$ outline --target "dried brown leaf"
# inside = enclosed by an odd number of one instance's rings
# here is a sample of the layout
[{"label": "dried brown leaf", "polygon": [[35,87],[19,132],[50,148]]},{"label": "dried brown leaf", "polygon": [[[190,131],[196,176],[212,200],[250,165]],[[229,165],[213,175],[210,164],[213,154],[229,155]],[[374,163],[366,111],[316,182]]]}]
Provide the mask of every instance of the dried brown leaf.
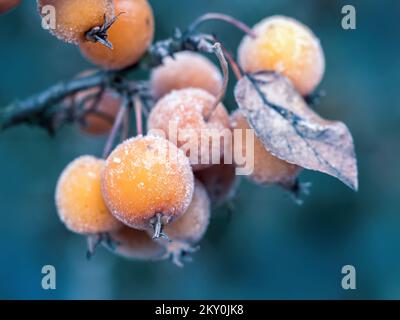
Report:
[{"label": "dried brown leaf", "polygon": [[244,76],[237,84],[235,90],[235,96],[240,108],[258,137],[270,153],[283,160],[300,166],[307,169],[319,171],[328,174],[337,178],[354,190],[358,190],[357,165],[352,136],[345,124],[341,122],[325,120],[308,107],[302,96],[295,90],[289,80],[275,73],[263,72]]}]

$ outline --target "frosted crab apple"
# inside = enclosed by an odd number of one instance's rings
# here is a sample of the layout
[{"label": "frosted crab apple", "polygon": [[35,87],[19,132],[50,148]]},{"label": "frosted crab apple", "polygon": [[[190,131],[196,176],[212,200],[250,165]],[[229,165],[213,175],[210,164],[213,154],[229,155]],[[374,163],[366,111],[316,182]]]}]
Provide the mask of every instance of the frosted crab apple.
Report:
[{"label": "frosted crab apple", "polygon": [[184,150],[186,154],[190,159],[194,170],[198,170],[212,165],[215,158],[218,160],[223,156],[224,152],[230,148],[231,144],[231,135],[229,119],[229,115],[222,102],[215,106],[216,98],[206,91],[202,89],[189,88],[173,91],[160,100],[152,110],[149,116],[148,123],[149,132],[156,134],[160,132],[168,139]]},{"label": "frosted crab apple", "polygon": [[95,43],[87,41],[80,42],[80,49],[83,55],[91,62],[106,69],[122,69],[136,63],[143,55],[151,43],[154,35],[154,19],[152,10],[150,4],[145,0],[113,0],[116,20],[110,27],[107,34],[107,39],[112,46],[112,50],[108,48],[100,43]]},{"label": "frosted crab apple", "polygon": [[56,203],[59,216],[69,230],[81,234],[92,234],[112,231],[122,227],[121,223],[113,217],[104,202],[101,191],[101,172],[105,166],[105,161],[91,156],[81,156],[69,164],[62,173],[58,181],[56,189]]},{"label": "frosted crab apple", "polygon": [[196,178],[203,184],[207,191],[213,206],[216,207],[228,201],[234,197],[235,191],[238,184],[238,179],[239,179],[236,175],[236,168],[234,164],[225,163],[225,159],[221,159],[221,164],[215,164],[209,167],[195,172]]},{"label": "frosted crab apple", "polygon": [[[246,155],[249,151],[254,154],[254,168],[252,172],[248,177],[251,180],[259,184],[265,185],[274,184],[279,184],[286,187],[291,187],[294,183],[301,169],[299,166],[289,163],[278,158],[269,153],[261,141],[255,135],[254,140],[254,150],[250,149],[244,144],[238,146],[234,143],[234,148],[239,147],[241,150],[234,150],[234,152],[239,152]],[[245,134],[246,130],[251,128],[247,120],[243,115],[241,111],[237,110],[231,115],[231,124],[233,129],[241,130],[243,136]]]},{"label": "frosted crab apple", "polygon": [[55,29],[49,28],[49,31],[58,38],[66,42],[77,44],[79,43],[89,41],[86,37],[87,32],[94,28],[101,28],[105,24],[107,20],[111,21],[114,16],[113,0],[38,0],[37,2],[39,13],[43,16],[48,12],[44,10],[46,6],[51,6],[55,9],[56,19],[56,25]]},{"label": "frosted crab apple", "polygon": [[162,227],[170,223],[181,216],[187,210],[192,198],[194,186],[193,173],[188,159],[181,150],[168,141],[160,137],[150,136],[140,136],[128,140],[117,147],[108,158],[102,176],[102,190],[106,204],[114,216],[128,226],[142,230],[154,230],[154,237],[162,237]]},{"label": "frosted crab apple", "polygon": [[288,17],[280,16],[274,16],[265,19],[256,24],[253,30],[255,37],[245,36],[240,45],[238,52],[239,63],[244,70],[251,73],[267,70],[280,73],[290,79],[297,90],[303,95],[310,94],[317,86],[320,82],[323,76],[325,67],[325,60],[323,51],[319,40],[309,28],[296,20]]},{"label": "frosted crab apple", "polygon": [[135,260],[152,260],[150,261],[160,260],[166,252],[165,248],[155,240],[145,231],[137,230],[126,226],[113,232],[109,235],[113,245],[111,246],[106,243],[102,243],[114,253],[125,258]]},{"label": "frosted crab apple", "polygon": [[154,69],[151,74],[151,86],[155,97],[158,99],[174,90],[189,88],[198,88],[203,89],[215,96],[218,96],[222,89],[222,76],[218,68],[209,60],[201,54],[187,51],[184,51],[176,54],[172,57],[165,58],[162,65]]},{"label": "frosted crab apple", "polygon": [[196,244],[202,239],[206,232],[210,221],[210,199],[204,186],[196,179],[193,198],[189,207],[183,216],[182,216],[173,223],[166,226],[164,230],[169,239],[169,241],[164,242],[167,250],[165,257],[171,257],[174,263],[179,266],[183,266],[181,259],[186,255],[197,250],[198,249],[192,246]]}]

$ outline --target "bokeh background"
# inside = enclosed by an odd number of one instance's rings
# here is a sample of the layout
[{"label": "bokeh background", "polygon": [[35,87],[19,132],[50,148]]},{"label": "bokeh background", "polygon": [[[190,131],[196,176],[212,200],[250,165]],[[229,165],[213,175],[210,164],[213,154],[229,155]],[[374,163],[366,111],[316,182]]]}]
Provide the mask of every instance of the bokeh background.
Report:
[{"label": "bokeh background", "polygon": [[[399,1],[263,0],[152,0],[157,26],[156,40],[168,37],[175,27],[185,28],[194,18],[208,11],[226,12],[252,25],[264,17],[275,14],[290,15],[309,25],[320,38],[326,54],[326,75],[320,87],[328,93],[316,110],[328,118],[344,120],[354,135],[359,166],[360,190],[356,194],[333,178],[313,172],[305,172],[301,179],[313,182],[313,187],[303,206],[298,206],[279,188],[261,188],[243,180],[236,198],[232,215],[223,207],[214,213],[212,224],[199,252],[194,255],[194,261],[180,269],[168,262],[155,263],[133,262],[119,258],[101,249],[91,261],[85,259],[85,239],[66,231],[57,217],[53,198],[57,177],[68,162],[82,154],[100,155],[104,140],[81,135],[74,127],[63,128],[53,139],[39,129],[19,127],[0,134],[0,299],[239,299],[356,299],[400,299],[400,130],[399,84],[400,80]],[[15,99],[26,97],[62,79],[68,79],[90,67],[74,46],[62,43],[41,29],[34,1],[24,0],[22,6],[10,13],[0,17],[0,107]],[[214,32],[234,51],[243,35],[230,26],[219,22],[210,24],[203,29]],[[47,264],[55,265],[57,272],[57,290],[44,292],[41,287],[41,267]],[[344,31],[341,27],[341,7],[352,3],[357,9],[357,30]],[[357,271],[357,290],[344,291],[341,287],[341,267],[347,264],[354,265]],[[231,94],[225,102],[230,109],[236,108]]]}]

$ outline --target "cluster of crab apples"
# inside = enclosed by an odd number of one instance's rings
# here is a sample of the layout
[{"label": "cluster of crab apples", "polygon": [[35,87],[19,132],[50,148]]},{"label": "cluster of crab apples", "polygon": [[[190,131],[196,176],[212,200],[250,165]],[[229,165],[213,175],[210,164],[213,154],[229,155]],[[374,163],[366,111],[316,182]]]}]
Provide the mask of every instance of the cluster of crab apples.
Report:
[{"label": "cluster of crab apples", "polygon": [[[151,71],[150,84],[155,103],[148,116],[146,135],[141,134],[123,141],[103,159],[87,155],[75,159],[62,172],[56,188],[56,203],[59,216],[69,230],[89,237],[98,236],[107,248],[124,257],[143,260],[159,260],[172,257],[174,262],[180,265],[182,256],[194,250],[206,232],[210,219],[212,208],[230,200],[237,186],[236,163],[223,163],[227,152],[253,153],[254,166],[247,178],[261,185],[279,184],[284,185],[295,180],[302,168],[271,155],[254,133],[254,148],[249,148],[243,143],[237,151],[212,144],[195,144],[189,135],[177,142],[169,131],[171,123],[179,130],[189,129],[199,135],[208,130],[224,131],[237,129],[244,132],[251,127],[239,109],[230,114],[222,103],[216,100],[223,87],[223,78],[219,70],[210,60],[198,53],[182,52],[164,59],[163,64]],[[149,3],[145,0],[38,0],[39,11],[48,4],[54,6],[57,14],[57,27],[50,32],[64,41],[76,44],[89,61],[104,69],[119,70],[137,63],[152,43],[154,31],[154,17]],[[322,78],[325,66],[324,55],[318,39],[310,29],[294,19],[281,16],[273,16],[260,21],[252,30],[253,35],[246,35],[238,48],[238,62],[242,70],[249,73],[266,70],[272,70],[288,78],[300,94],[307,95],[314,91]],[[107,88],[96,107],[103,117],[95,113],[87,115],[80,129],[91,134],[106,134],[110,132],[124,98]],[[202,163],[200,157],[218,154],[218,163]],[[74,99],[81,100],[93,89],[77,93]]]}]

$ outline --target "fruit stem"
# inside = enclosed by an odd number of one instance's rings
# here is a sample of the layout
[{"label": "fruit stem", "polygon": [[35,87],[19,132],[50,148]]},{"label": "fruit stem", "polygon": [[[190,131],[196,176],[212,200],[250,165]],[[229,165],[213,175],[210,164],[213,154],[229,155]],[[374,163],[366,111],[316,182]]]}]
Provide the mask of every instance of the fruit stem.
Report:
[{"label": "fruit stem", "polygon": [[157,213],[156,217],[156,221],[153,223],[154,233],[152,237],[154,239],[158,239],[163,238],[167,240],[168,241],[170,241],[169,237],[163,232],[162,213]]},{"label": "fruit stem", "polygon": [[205,116],[205,121],[209,121],[210,118],[215,110],[221,102],[225,96],[227,89],[229,81],[229,70],[228,63],[225,57],[224,53],[222,49],[221,43],[217,42],[212,46],[213,51],[217,57],[219,61],[221,68],[223,72],[223,84],[221,89],[210,112]]},{"label": "fruit stem", "polygon": [[254,32],[251,29],[251,28],[241,21],[228,15],[219,13],[208,13],[201,16],[194,21],[189,27],[188,31],[193,31],[200,27],[203,23],[212,20],[218,20],[226,22],[232,25],[254,38],[255,36]]},{"label": "fruit stem", "polygon": [[240,80],[243,76],[243,71],[235,60],[230,52],[222,45],[221,46],[221,47],[225,56],[228,61],[237,80]]},{"label": "fruit stem", "polygon": [[317,90],[303,97],[308,105],[312,107],[316,107],[320,102],[323,97],[325,97],[326,93],[324,90]]},{"label": "fruit stem", "polygon": [[99,233],[87,236],[87,247],[86,258],[89,260],[93,257],[98,247],[102,244],[106,245],[109,249],[114,250],[119,244],[112,239],[109,233],[105,232],[101,233]]},{"label": "fruit stem", "polygon": [[142,113],[142,103],[140,97],[137,95],[135,95],[134,99],[135,111],[136,125],[137,131],[137,135],[143,135]]},{"label": "fruit stem", "polygon": [[[105,86],[101,86],[99,90],[99,91],[94,94],[90,94],[86,96],[76,105],[76,103],[71,106],[75,109],[74,110],[75,112],[77,108],[77,115],[78,121],[86,122],[85,121],[85,116],[89,114],[95,114],[99,113],[99,116],[102,116],[103,112],[98,112],[98,106],[100,102],[104,95],[105,90]],[[87,107],[90,102],[89,108],[85,108]],[[108,117],[109,120],[112,117]]]},{"label": "fruit stem", "polygon": [[108,31],[113,24],[115,23],[118,18],[123,12],[115,16],[110,20],[109,21],[107,15],[104,15],[104,22],[102,26],[98,26],[94,27],[87,32],[86,31],[85,37],[87,40],[95,43],[99,43],[105,46],[110,49],[114,49],[112,43],[107,39],[108,37]]},{"label": "fruit stem", "polygon": [[181,241],[171,241],[166,245],[166,249],[167,251],[161,259],[163,260],[170,259],[172,260],[173,264],[174,264],[178,267],[182,268],[184,266],[183,262],[190,262],[193,260],[190,256],[191,253],[194,253],[200,249],[200,247],[198,246],[192,246],[191,244]]},{"label": "fruit stem", "polygon": [[131,110],[132,108],[131,99],[129,99],[128,108],[127,106],[126,114],[123,119],[123,124],[121,138],[121,142],[124,141],[129,138],[131,126]]},{"label": "fruit stem", "polygon": [[[93,38],[94,38],[94,42],[99,43],[112,50],[113,48],[113,46],[111,42],[105,38],[103,38],[98,35],[94,35]],[[87,37],[88,39],[90,38],[88,37]]]},{"label": "fruit stem", "polygon": [[121,127],[121,125],[126,114],[127,107],[129,103],[129,100],[126,95],[123,95],[123,100],[113,126],[110,133],[104,148],[103,155],[103,159],[107,158],[111,151],[116,137]]},{"label": "fruit stem", "polygon": [[87,247],[86,258],[89,260],[93,257],[99,245],[102,243],[103,239],[103,234],[101,233],[97,233],[99,234],[89,235],[87,238]]},{"label": "fruit stem", "polygon": [[292,199],[297,205],[302,205],[304,201],[302,197],[303,195],[305,196],[309,195],[311,186],[312,184],[309,182],[301,182],[298,178],[294,179],[294,180],[282,183],[280,183],[281,187],[288,191],[289,192]]}]

